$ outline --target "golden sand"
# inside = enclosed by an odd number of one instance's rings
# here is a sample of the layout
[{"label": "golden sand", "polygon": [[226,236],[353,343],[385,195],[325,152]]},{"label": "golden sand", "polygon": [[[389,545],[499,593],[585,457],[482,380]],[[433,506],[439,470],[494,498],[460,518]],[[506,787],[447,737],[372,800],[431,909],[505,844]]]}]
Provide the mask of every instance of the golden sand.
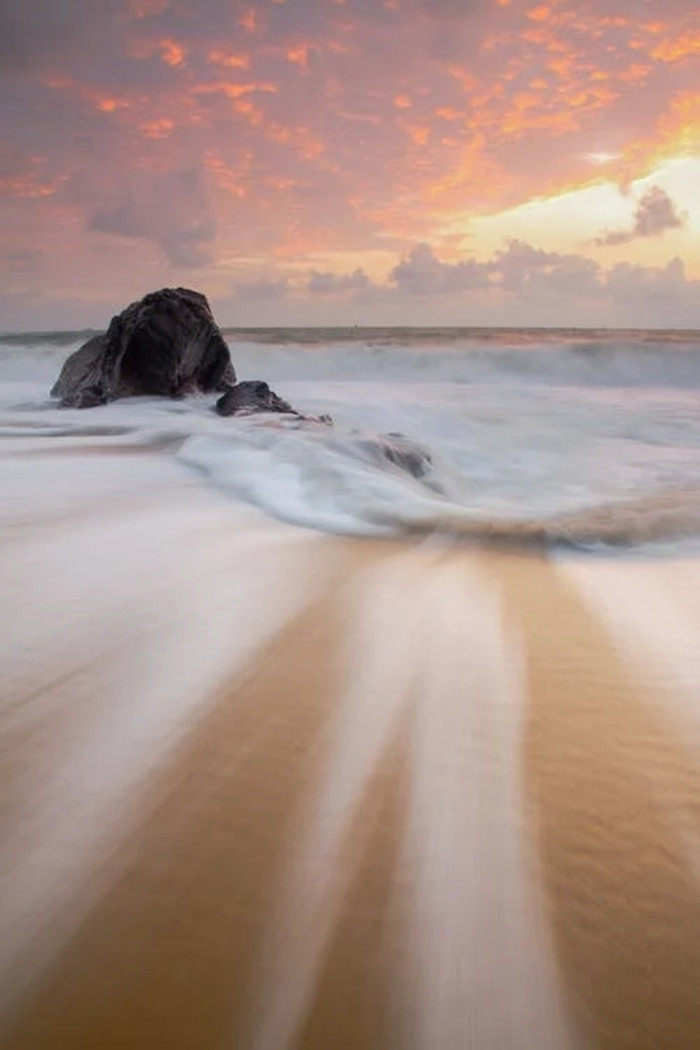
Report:
[{"label": "golden sand", "polygon": [[130,545],[125,518],[118,545],[98,530],[83,535],[82,557],[92,575],[81,579],[72,607],[64,557],[71,529],[16,539],[5,595],[12,598],[3,690],[3,831],[8,887],[2,947],[2,1050],[197,1050],[232,1047],[248,1050],[462,1050],[678,1050],[700,1046],[700,563],[569,561],[428,542],[401,544],[334,539],[247,519],[235,530],[228,511],[180,512],[165,546],[152,509],[131,510],[141,541]]}]

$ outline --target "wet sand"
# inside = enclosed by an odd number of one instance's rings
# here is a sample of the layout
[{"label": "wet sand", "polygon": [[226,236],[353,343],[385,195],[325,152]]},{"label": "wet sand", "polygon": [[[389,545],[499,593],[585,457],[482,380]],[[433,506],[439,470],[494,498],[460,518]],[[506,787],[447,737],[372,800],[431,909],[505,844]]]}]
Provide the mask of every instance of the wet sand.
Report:
[{"label": "wet sand", "polygon": [[149,483],[146,470],[139,485],[87,495],[48,485],[30,499],[16,486],[3,506],[0,553],[3,608],[0,735],[3,863],[0,1047],[15,1050],[371,1048],[679,1050],[698,1046],[700,1016],[700,561],[688,559],[645,560],[565,559],[429,540],[401,543],[332,538],[272,522],[194,484]]}]

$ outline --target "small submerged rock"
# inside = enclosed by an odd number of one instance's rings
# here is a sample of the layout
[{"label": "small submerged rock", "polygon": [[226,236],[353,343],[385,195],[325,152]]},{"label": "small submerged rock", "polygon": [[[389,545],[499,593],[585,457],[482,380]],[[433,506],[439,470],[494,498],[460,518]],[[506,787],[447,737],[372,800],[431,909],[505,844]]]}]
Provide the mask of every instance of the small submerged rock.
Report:
[{"label": "small submerged rock", "polygon": [[271,390],[266,382],[258,380],[240,382],[229,389],[216,403],[216,409],[219,414],[225,416],[236,415],[240,416],[258,413],[274,413],[283,414],[304,421],[332,424],[331,416],[325,415],[314,417],[304,416],[293,408],[287,401]]},{"label": "small submerged rock", "polygon": [[295,413],[290,404],[270,389],[265,381],[243,381],[231,387],[216,403],[216,411],[223,416],[261,412]]},{"label": "small submerged rock", "polygon": [[398,432],[390,432],[382,437],[382,453],[385,459],[409,473],[414,477],[420,479],[425,477],[433,471],[434,465],[430,452]]}]

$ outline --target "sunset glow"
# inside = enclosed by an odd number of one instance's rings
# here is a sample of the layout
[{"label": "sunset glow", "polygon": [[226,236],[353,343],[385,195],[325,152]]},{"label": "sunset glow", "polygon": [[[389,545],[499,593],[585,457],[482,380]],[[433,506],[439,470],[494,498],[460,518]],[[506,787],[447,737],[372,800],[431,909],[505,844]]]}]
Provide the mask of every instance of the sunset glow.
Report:
[{"label": "sunset glow", "polygon": [[186,284],[208,293],[222,322],[233,324],[528,324],[700,326],[700,13],[695,0],[384,0],[59,0],[51,6],[30,0],[2,14],[4,159],[0,173],[3,281],[0,329],[101,325],[116,308],[156,286]]}]

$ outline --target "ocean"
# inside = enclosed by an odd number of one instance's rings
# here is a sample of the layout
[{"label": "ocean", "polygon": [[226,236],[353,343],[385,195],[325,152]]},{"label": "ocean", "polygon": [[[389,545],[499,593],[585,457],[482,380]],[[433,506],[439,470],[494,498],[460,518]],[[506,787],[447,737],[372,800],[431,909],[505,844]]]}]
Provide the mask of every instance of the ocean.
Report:
[{"label": "ocean", "polygon": [[[46,397],[64,358],[91,333],[26,333],[0,338],[1,434],[21,440],[90,445],[99,429],[102,447],[113,451],[165,444],[162,458],[186,476],[195,474],[235,498],[294,524],[347,534],[395,535],[406,531],[459,533],[590,546],[692,540],[700,531],[700,333],[687,331],[427,329],[266,329],[226,331],[239,378],[262,378],[304,414],[331,413],[335,427],[300,426],[267,419],[221,420],[212,415],[213,397],[170,403],[135,398],[89,412],[58,410]],[[399,434],[425,453],[430,468],[422,479],[412,478],[382,457],[375,443],[385,434]]]},{"label": "ocean", "polygon": [[[0,909],[0,1044],[4,1050],[152,1050],[360,1050],[693,1050],[700,1025],[700,332],[434,329],[227,330],[240,379],[264,379],[303,414],[331,413],[334,425],[266,417],[220,418],[212,398],[129,399],[89,410],[60,409],[48,394],[64,360],[90,333],[29,333],[0,336],[0,815],[4,878]],[[416,477],[387,451],[412,450],[426,468]]]}]

